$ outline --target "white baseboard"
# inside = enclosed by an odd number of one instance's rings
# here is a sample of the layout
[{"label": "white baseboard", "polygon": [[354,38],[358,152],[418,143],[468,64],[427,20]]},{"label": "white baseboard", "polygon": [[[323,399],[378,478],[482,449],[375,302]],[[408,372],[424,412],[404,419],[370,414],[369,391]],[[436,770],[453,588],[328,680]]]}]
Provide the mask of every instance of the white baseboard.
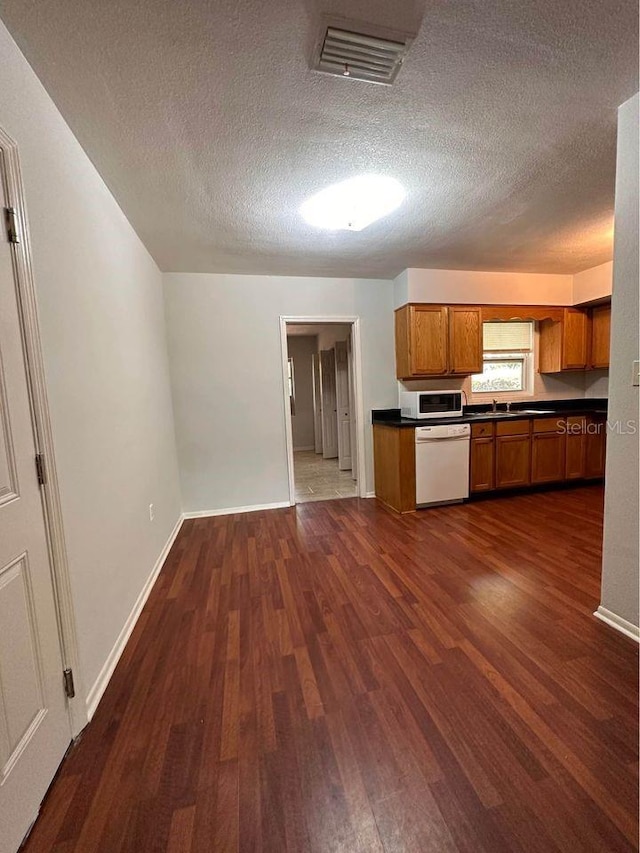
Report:
[{"label": "white baseboard", "polygon": [[95,682],[89,691],[86,698],[87,718],[91,720],[120,658],[163,565],[183,523],[184,516],[182,513],[162,550],[135,603],[116,641]]},{"label": "white baseboard", "polygon": [[640,631],[639,627],[628,621],[606,608],[599,606],[593,615],[613,628],[623,634],[638,642],[640,641]]},{"label": "white baseboard", "polygon": [[305,446],[295,447],[293,449],[294,453],[297,452],[310,451],[315,450],[315,445],[307,445],[309,446]]},{"label": "white baseboard", "polygon": [[255,505],[251,505],[199,511],[183,513],[183,518],[188,519],[210,517],[245,513],[257,511],[283,508],[291,506],[288,501]]},{"label": "white baseboard", "polygon": [[369,499],[370,498],[375,498],[376,496],[375,491],[367,491],[365,495],[365,498]]}]

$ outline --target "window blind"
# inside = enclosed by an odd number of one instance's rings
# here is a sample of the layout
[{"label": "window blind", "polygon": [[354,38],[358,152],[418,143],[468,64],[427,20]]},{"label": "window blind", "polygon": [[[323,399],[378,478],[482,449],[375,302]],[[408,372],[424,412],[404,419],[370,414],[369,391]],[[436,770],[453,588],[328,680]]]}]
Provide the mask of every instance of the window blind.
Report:
[{"label": "window blind", "polygon": [[485,352],[499,352],[530,351],[532,347],[532,328],[533,324],[529,321],[511,321],[507,322],[483,322],[483,348]]}]

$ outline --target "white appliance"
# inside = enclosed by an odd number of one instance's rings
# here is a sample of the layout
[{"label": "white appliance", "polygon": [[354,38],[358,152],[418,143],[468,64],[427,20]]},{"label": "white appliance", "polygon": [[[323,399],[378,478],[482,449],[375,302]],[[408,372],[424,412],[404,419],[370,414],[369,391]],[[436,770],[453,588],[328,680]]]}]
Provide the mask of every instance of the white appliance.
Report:
[{"label": "white appliance", "polygon": [[446,425],[415,427],[416,485],[416,505],[420,507],[448,503],[459,502],[469,497],[470,424],[465,424]]},{"label": "white appliance", "polygon": [[421,419],[462,416],[463,412],[462,394],[461,390],[443,391],[400,391],[400,401],[401,415],[408,418]]}]

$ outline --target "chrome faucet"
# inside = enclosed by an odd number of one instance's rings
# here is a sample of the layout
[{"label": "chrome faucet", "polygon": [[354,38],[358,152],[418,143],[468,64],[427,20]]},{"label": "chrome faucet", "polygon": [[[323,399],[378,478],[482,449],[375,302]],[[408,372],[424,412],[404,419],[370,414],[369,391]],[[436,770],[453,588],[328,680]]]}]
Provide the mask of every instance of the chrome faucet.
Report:
[{"label": "chrome faucet", "polygon": [[511,411],[511,407],[512,403],[511,402],[507,402],[506,405],[506,411],[509,413]]},{"label": "chrome faucet", "polygon": [[497,401],[498,400],[494,399],[492,401],[492,412],[495,413],[497,412]]}]

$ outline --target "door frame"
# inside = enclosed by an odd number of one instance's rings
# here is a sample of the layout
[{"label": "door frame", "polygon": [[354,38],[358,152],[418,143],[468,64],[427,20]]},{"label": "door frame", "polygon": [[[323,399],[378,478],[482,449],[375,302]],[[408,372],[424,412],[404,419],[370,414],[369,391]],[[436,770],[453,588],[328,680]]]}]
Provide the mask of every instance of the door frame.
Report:
[{"label": "door frame", "polygon": [[354,388],[358,476],[358,497],[366,498],[365,436],[364,427],[364,407],[362,373],[361,334],[361,321],[358,315],[340,316],[329,315],[303,316],[280,315],[281,351],[285,429],[289,488],[289,506],[295,506],[295,492],[293,438],[291,415],[288,393],[288,372],[287,325],[302,324],[307,325],[342,324],[351,326],[352,334],[354,369]]},{"label": "door frame", "polygon": [[[18,148],[17,144],[0,126],[0,152],[4,165],[0,170],[0,180],[4,180],[7,204],[16,210],[19,242],[10,244],[14,275],[17,286],[17,298],[26,369],[26,379],[30,403],[36,453],[43,454],[47,483],[40,488],[62,662],[64,669],[73,669],[75,697],[67,699],[71,739],[79,734],[88,722],[78,651],[76,624],[64,531],[62,507],[55,459],[53,435],[49,408],[33,271],[30,234]],[[61,690],[63,673],[60,673]]]}]

